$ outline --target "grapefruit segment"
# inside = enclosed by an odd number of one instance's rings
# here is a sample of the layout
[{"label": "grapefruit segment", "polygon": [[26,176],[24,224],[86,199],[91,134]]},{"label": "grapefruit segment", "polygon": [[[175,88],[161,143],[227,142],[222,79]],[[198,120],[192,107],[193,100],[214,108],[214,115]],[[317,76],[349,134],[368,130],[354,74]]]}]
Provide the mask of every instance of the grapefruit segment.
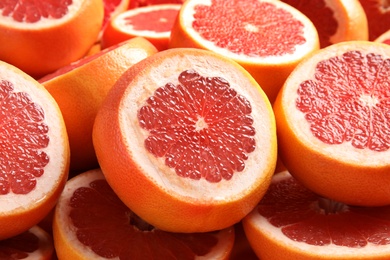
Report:
[{"label": "grapefruit segment", "polygon": [[25,231],[43,219],[54,206],[62,190],[68,175],[69,163],[69,144],[62,115],[57,104],[50,94],[35,80],[17,68],[4,62],[0,62],[0,145],[1,149],[0,160],[0,208],[0,239],[11,237]]},{"label": "grapefruit segment", "polygon": [[389,156],[390,141],[388,131],[390,122],[387,114],[388,106],[388,94],[389,61],[390,49],[388,45],[364,41],[351,41],[330,46],[318,52],[300,64],[286,82],[278,97],[274,107],[278,128],[278,136],[280,156],[287,169],[298,179],[309,188],[322,195],[348,204],[374,206],[385,205],[390,203],[389,177],[387,173],[390,167]]},{"label": "grapefruit segment", "polygon": [[[222,229],[232,225],[240,220],[262,196],[266,189],[276,164],[276,142],[274,118],[268,99],[251,76],[238,64],[213,52],[196,49],[172,49],[157,53],[136,64],[119,79],[106,98],[95,120],[93,131],[93,141],[99,163],[107,180],[121,199],[138,215],[154,226],[163,230],[175,232],[203,232]],[[132,196],[127,192],[132,189]]]},{"label": "grapefruit segment", "polygon": [[60,259],[152,259],[160,258],[165,259],[173,258],[178,259],[227,259],[232,249],[234,241],[234,228],[232,227],[217,232],[188,234],[178,233],[171,233],[160,230],[147,223],[125,206],[108,184],[100,170],[96,169],[79,174],[68,182],[59,202],[56,208],[53,227],[55,247]]}]

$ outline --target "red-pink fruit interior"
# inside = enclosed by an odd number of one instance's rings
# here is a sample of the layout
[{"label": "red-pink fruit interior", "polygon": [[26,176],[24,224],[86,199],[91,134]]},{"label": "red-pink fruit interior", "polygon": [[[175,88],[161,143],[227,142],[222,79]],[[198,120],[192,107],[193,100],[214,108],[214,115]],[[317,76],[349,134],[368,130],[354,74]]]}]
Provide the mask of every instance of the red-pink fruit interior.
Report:
[{"label": "red-pink fruit interior", "polygon": [[256,0],[237,1],[215,0],[211,0],[212,5],[200,5],[195,6],[194,20],[192,26],[196,32],[200,34],[205,39],[212,42],[217,46],[238,54],[244,54],[248,56],[258,57],[279,56],[294,53],[296,46],[304,44],[306,40],[303,33],[304,25],[289,12],[281,8],[276,7],[274,3],[269,3]]},{"label": "red-pink fruit interior", "polygon": [[132,9],[140,7],[153,5],[164,4],[181,4],[186,0],[131,0],[129,4],[129,9]]},{"label": "red-pink fruit interior", "polygon": [[6,1],[0,1],[0,7],[1,15],[7,17],[12,17],[14,20],[19,22],[34,23],[39,21],[43,18],[56,19],[60,19],[68,13],[68,7],[74,2],[71,0],[26,0],[22,1],[18,0],[10,0]]},{"label": "red-pink fruit interior", "polygon": [[19,259],[23,259],[27,258],[29,254],[39,249],[39,239],[36,235],[29,231],[26,231],[14,237],[0,241],[0,259],[8,260]]},{"label": "red-pink fruit interior", "polygon": [[327,144],[340,144],[349,141],[353,147],[360,149],[369,149],[375,151],[385,151],[389,149],[390,145],[390,91],[389,87],[390,69],[390,59],[374,53],[363,54],[359,51],[350,51],[341,55],[319,62],[316,67],[314,78],[301,83],[298,90],[297,108],[304,113],[306,120],[310,123],[311,131],[315,137]]},{"label": "red-pink fruit interior", "polygon": [[294,241],[319,246],[334,245],[355,248],[359,248],[364,247],[371,243],[375,245],[390,245],[390,207],[358,207],[350,206],[320,197],[306,188],[292,177],[272,184],[260,203],[258,209],[259,214],[263,216],[274,226],[280,228],[285,236]]},{"label": "red-pink fruit interior", "polygon": [[179,10],[171,8],[173,9],[164,9],[156,10],[148,12],[141,12],[131,16],[125,18],[126,25],[131,26],[133,30],[143,31],[143,30],[156,32],[161,33],[170,32]]},{"label": "red-pink fruit interior", "polygon": [[108,23],[112,15],[118,7],[121,4],[122,0],[105,0],[103,1],[104,5],[104,12],[103,27]]},{"label": "red-pink fruit interior", "polygon": [[251,114],[252,110],[250,102],[230,86],[229,82],[220,77],[204,77],[192,70],[182,71],[178,78],[180,84],[176,85],[169,83],[157,89],[154,94],[138,112],[138,118],[141,127],[149,131],[149,135],[145,141],[145,148],[156,157],[165,157],[165,164],[174,169],[179,176],[195,179],[204,178],[211,182],[218,182],[223,179],[230,180],[235,171],[243,171],[245,167],[245,162],[248,158],[248,154],[254,151],[256,144],[254,137],[255,131]]},{"label": "red-pink fruit interior", "polygon": [[79,241],[92,250],[98,255],[102,257],[111,258],[119,257],[119,259],[193,259],[197,256],[207,255],[218,242],[214,232],[186,234],[165,232],[155,228],[144,221],[127,208],[117,196],[105,180],[94,180],[88,186],[78,188],[72,196],[69,204],[71,208],[70,217],[72,224],[77,228],[76,234]]},{"label": "red-pink fruit interior", "polygon": [[49,128],[44,121],[45,117],[44,112],[40,106],[32,101],[28,93],[20,92],[14,92],[14,87],[12,83],[6,80],[1,80],[0,83],[0,182],[0,195],[4,195],[12,192],[16,194],[26,194],[35,188],[37,180],[36,179],[44,174],[44,167],[49,163],[49,156],[42,150],[48,146],[49,142],[49,135],[48,137]]},{"label": "red-pink fruit interior", "polygon": [[334,35],[337,31],[339,25],[337,21],[334,16],[334,13],[332,9],[326,6],[325,0],[312,0],[308,1],[296,0],[284,0],[282,1],[294,7],[300,11],[308,17],[313,23],[318,31],[321,49],[332,44],[330,41],[330,37]]}]

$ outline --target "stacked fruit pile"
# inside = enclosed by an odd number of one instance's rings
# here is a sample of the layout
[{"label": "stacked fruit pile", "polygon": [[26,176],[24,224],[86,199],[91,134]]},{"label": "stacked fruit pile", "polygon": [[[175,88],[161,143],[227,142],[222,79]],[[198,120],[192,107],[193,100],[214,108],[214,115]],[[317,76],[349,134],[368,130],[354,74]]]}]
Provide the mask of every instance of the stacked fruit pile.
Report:
[{"label": "stacked fruit pile", "polygon": [[390,259],[390,44],[390,9],[387,1],[357,0],[244,0],[240,1],[206,0],[113,0],[33,1],[0,2],[0,259],[373,259]]}]

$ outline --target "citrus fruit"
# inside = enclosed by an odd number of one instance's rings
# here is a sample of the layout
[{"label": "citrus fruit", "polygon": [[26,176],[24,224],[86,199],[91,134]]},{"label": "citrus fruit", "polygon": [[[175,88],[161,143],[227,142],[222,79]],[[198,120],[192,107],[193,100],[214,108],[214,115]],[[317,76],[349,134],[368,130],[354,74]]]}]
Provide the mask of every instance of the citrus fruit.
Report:
[{"label": "citrus fruit", "polygon": [[390,75],[390,46],[385,44],[363,41],[350,41],[333,45],[321,50],[297,66],[284,85],[274,105],[275,116],[277,122],[279,154],[283,163],[289,172],[309,188],[322,195],[347,204],[371,206],[385,205],[390,203],[390,190],[388,185],[390,181],[390,144],[389,133],[390,125],[388,96],[390,96],[388,79]]},{"label": "citrus fruit", "polygon": [[130,0],[103,0],[104,6],[104,15],[102,27],[101,31],[102,33],[109,22],[111,18],[127,10],[129,5]]},{"label": "citrus fruit", "polygon": [[129,5],[128,9],[132,9],[141,7],[145,6],[163,4],[181,4],[186,0],[131,0],[129,4]]},{"label": "citrus fruit", "polygon": [[49,234],[39,227],[37,226],[33,226],[28,230],[20,234],[10,238],[4,240],[0,240],[0,259],[5,260],[21,259],[32,260],[50,260],[53,255],[54,249],[52,238]]},{"label": "citrus fruit", "polygon": [[54,206],[65,184],[68,175],[69,161],[69,146],[64,123],[61,113],[55,101],[46,89],[24,72],[9,64],[0,62],[0,160],[0,240],[14,236],[27,230],[42,220]]},{"label": "citrus fruit", "polygon": [[56,208],[53,228],[54,242],[57,254],[59,259],[70,259],[74,260],[81,259],[227,259],[232,249],[234,241],[234,228],[230,227],[220,231],[189,234],[165,232],[152,226],[140,218],[124,205],[107,183],[100,169],[95,169],[80,174],[69,180]]},{"label": "citrus fruit", "polygon": [[103,19],[103,4],[102,0],[84,0],[62,1],[42,0],[38,1],[32,0],[24,1],[1,1],[0,6],[0,59],[17,67],[36,78],[40,77],[72,62],[82,57],[95,42],[101,27]]},{"label": "citrus fruit", "polygon": [[114,17],[107,26],[103,34],[101,43],[103,48],[109,47],[129,39],[136,37],[143,37],[151,42],[159,51],[167,49],[170,37],[170,33],[175,19],[182,4],[162,4],[160,5],[153,5],[132,9],[122,13]]},{"label": "citrus fruit", "polygon": [[98,166],[92,142],[91,136],[93,123],[97,110],[109,89],[126,69],[142,59],[157,52],[154,46],[149,42],[142,38],[135,38],[128,41],[96,53],[62,68],[51,74],[47,75],[39,80],[46,88],[56,100],[61,110],[64,117],[69,137],[71,152],[71,167],[72,171],[81,171],[97,167]]},{"label": "citrus fruit", "polygon": [[269,189],[257,207],[249,214],[242,221],[246,236],[253,249],[261,260],[295,259],[304,260],[333,259],[345,260],[364,259],[369,260],[390,259],[389,223],[390,211],[390,206],[376,207],[367,207],[351,206],[319,196],[306,188],[286,171],[275,175]]},{"label": "citrus fruit", "polygon": [[390,44],[390,28],[389,30],[380,35],[380,36],[373,41],[383,43],[387,44]]},{"label": "citrus fruit", "polygon": [[353,40],[368,40],[368,27],[366,14],[359,1],[360,0],[309,0],[305,1],[297,0],[284,0],[282,1],[296,8],[307,16],[313,23],[318,31],[321,49],[335,43]]},{"label": "citrus fruit", "polygon": [[203,232],[224,229],[238,222],[255,206],[267,189],[276,164],[276,132],[273,112],[267,97],[249,73],[232,60],[206,50],[186,48],[176,48],[159,52],[139,62],[126,71],[109,92],[97,114],[93,130],[93,141],[99,163],[108,182],[113,189],[129,208],[148,223],[162,230],[174,232]]},{"label": "citrus fruit", "polygon": [[359,0],[366,14],[368,23],[369,37],[369,41],[373,41],[386,31],[390,29],[390,4],[388,0]]},{"label": "citrus fruit", "polygon": [[124,71],[139,61],[157,52],[154,46],[149,42],[142,38],[135,38],[128,41],[96,53],[62,68],[54,73],[46,76],[39,80],[56,100],[62,112],[65,121],[70,143],[71,155],[71,160],[70,165],[72,171],[79,172],[98,167],[93,145],[92,140],[92,129],[95,116],[99,107],[108,91]]},{"label": "citrus fruit", "polygon": [[269,98],[272,103],[288,75],[302,59],[319,48],[319,41],[316,29],[311,21],[298,10],[280,1],[259,0],[237,1],[212,0],[207,2],[200,0],[187,0],[183,5],[171,30],[170,48],[179,47],[192,47],[210,50],[230,58],[242,65],[257,81]]}]

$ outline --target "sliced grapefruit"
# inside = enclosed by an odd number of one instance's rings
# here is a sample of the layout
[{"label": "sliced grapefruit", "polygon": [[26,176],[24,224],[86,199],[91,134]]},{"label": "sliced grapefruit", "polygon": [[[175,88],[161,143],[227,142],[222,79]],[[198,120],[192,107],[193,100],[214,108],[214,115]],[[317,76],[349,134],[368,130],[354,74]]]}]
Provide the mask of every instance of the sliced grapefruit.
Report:
[{"label": "sliced grapefruit", "polygon": [[56,100],[62,112],[66,124],[71,150],[71,170],[74,172],[80,172],[98,167],[98,165],[92,141],[92,129],[95,116],[99,107],[109,90],[121,75],[125,71],[134,64],[147,57],[157,52],[156,48],[149,42],[143,38],[134,38],[128,41],[96,53],[62,68],[54,73],[46,76],[39,80]]},{"label": "sliced grapefruit", "polygon": [[155,228],[141,219],[125,206],[108,184],[100,170],[96,169],[79,174],[68,182],[56,208],[53,228],[55,248],[59,259],[179,259],[227,259],[232,249],[234,241],[234,228],[230,227],[220,231],[205,233],[183,234],[166,232]]},{"label": "sliced grapefruit", "polygon": [[366,14],[368,23],[369,37],[369,41],[373,41],[377,38],[382,34],[388,30],[390,30],[390,2],[387,0],[359,0]]},{"label": "sliced grapefruit", "polygon": [[321,49],[335,43],[353,40],[368,40],[368,26],[366,14],[359,0],[309,0],[305,1],[299,0],[281,0],[284,2],[296,8],[306,15],[314,24],[319,34],[320,43]]},{"label": "sliced grapefruit", "polygon": [[167,49],[170,37],[172,27],[181,6],[181,4],[161,4],[159,5],[152,5],[129,10],[118,15],[112,19],[104,31],[102,39],[102,47],[106,48],[132,38],[137,37],[143,37],[151,42],[159,51]]},{"label": "sliced grapefruit", "polygon": [[0,240],[20,234],[40,222],[52,209],[61,193],[68,176],[69,160],[69,145],[64,122],[60,111],[55,101],[47,90],[35,80],[25,73],[17,68],[4,62],[0,62],[0,148]]},{"label": "sliced grapefruit", "polygon": [[373,41],[383,43],[387,44],[390,44],[390,28],[389,30],[380,35],[380,36]]},{"label": "sliced grapefruit", "polygon": [[274,106],[278,132],[278,146],[280,156],[287,170],[309,188],[325,197],[346,203],[356,205],[377,206],[390,204],[390,191],[389,187],[390,179],[390,118],[388,112],[390,108],[389,99],[390,95],[388,80],[390,76],[390,46],[385,44],[363,41],[352,41],[332,45],[318,52],[303,62],[295,69],[286,82],[277,99]]},{"label": "sliced grapefruit", "polygon": [[130,0],[103,0],[104,6],[104,15],[102,27],[101,32],[102,33],[110,21],[111,18],[127,10],[130,2]]},{"label": "sliced grapefruit", "polygon": [[250,244],[260,259],[269,260],[291,259],[308,260],[328,259],[337,260],[369,260],[390,259],[390,243],[389,239],[390,221],[390,207],[361,207],[351,206],[321,197],[306,188],[286,171],[276,174],[269,189],[257,207],[243,219],[244,230]]},{"label": "sliced grapefruit", "polygon": [[35,77],[40,77],[72,62],[81,58],[95,42],[101,27],[103,19],[103,4],[102,0],[84,0],[62,1],[43,0],[37,1],[27,0],[29,1],[3,1],[0,5],[0,60],[10,63],[31,75]]},{"label": "sliced grapefruit", "polygon": [[171,32],[170,47],[192,47],[206,49],[233,59],[245,68],[257,81],[269,98],[272,103],[288,75],[301,60],[311,53],[319,49],[319,41],[316,29],[311,21],[298,10],[280,1],[258,0],[236,1],[214,0],[209,1],[195,0],[187,0],[182,6]]},{"label": "sliced grapefruit", "polygon": [[189,48],[185,49],[176,48],[159,52],[141,61],[126,71],[110,91],[97,114],[93,130],[93,141],[99,163],[108,182],[126,205],[147,222],[160,229],[173,232],[204,232],[226,228],[240,221],[258,202],[266,190],[276,165],[276,138],[273,112],[267,97],[250,74],[235,62],[222,56],[209,51]]},{"label": "sliced grapefruit", "polygon": [[54,252],[54,248],[53,241],[52,237],[46,232],[38,226],[33,226],[29,230],[10,238],[4,240],[0,240],[0,259],[5,260],[21,259],[32,260],[51,260]]}]

